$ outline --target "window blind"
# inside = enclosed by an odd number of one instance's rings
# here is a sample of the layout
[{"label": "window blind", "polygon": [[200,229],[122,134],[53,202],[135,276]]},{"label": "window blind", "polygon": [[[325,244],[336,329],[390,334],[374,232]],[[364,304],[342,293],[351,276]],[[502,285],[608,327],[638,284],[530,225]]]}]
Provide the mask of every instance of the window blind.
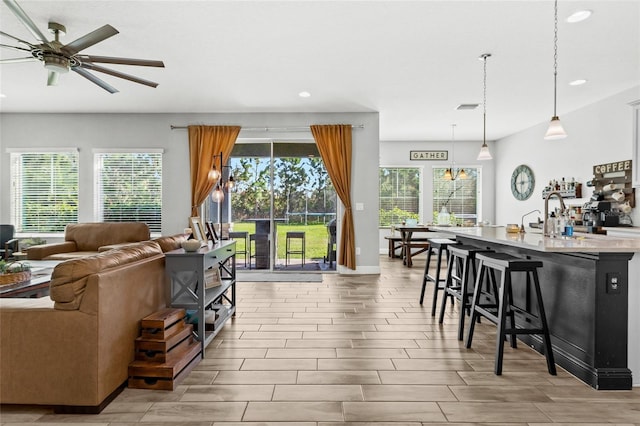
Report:
[{"label": "window blind", "polygon": [[161,233],[162,211],[162,153],[157,151],[141,152],[132,152],[128,150],[124,152],[94,152],[95,170],[94,210],[97,221],[112,222],[125,222],[129,221],[146,223],[149,227],[151,232]]},{"label": "window blind", "polygon": [[454,169],[453,172],[457,179],[449,180],[445,179],[444,175],[446,168],[433,168],[433,200],[434,216],[438,214],[443,206],[452,215],[454,224],[461,224],[465,222],[477,223],[478,216],[479,194],[479,168],[465,167],[464,169],[467,175],[467,179],[462,179],[457,176],[461,169]]},{"label": "window blind", "polygon": [[382,227],[400,223],[407,218],[420,219],[420,180],[421,168],[399,168],[381,167],[379,170],[379,201],[380,205],[379,224]]},{"label": "window blind", "polygon": [[11,182],[11,219],[18,232],[31,233],[63,232],[66,224],[71,223],[77,223],[78,215],[78,154],[76,150],[65,152],[40,152],[18,151],[10,152]]}]

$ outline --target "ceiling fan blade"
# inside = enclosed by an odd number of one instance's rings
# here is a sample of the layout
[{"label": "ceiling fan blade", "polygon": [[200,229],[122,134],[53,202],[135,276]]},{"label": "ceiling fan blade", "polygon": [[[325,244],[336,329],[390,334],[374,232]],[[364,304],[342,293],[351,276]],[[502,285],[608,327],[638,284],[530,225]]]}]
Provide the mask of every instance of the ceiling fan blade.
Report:
[{"label": "ceiling fan blade", "polygon": [[62,50],[72,55],[78,53],[84,49],[100,42],[119,33],[115,28],[107,24],[65,45]]},{"label": "ceiling fan blade", "polygon": [[8,37],[14,40],[27,45],[33,48],[35,47],[34,45],[26,41],[11,35],[2,31],[0,31],[0,35]]},{"label": "ceiling fan blade", "polygon": [[102,80],[96,77],[84,69],[79,67],[75,67],[71,70],[84,77],[105,90],[112,94],[118,92],[118,90],[114,88]]},{"label": "ceiling fan blade", "polygon": [[144,66],[157,67],[164,67],[164,63],[162,61],[125,58],[112,57],[100,56],[80,55],[79,58],[83,61],[88,61],[94,63],[106,63],[128,65]]},{"label": "ceiling fan blade", "polygon": [[4,44],[0,44],[0,47],[7,48],[20,51],[30,52],[32,50],[24,48],[16,46],[6,45]]},{"label": "ceiling fan blade", "polygon": [[143,79],[127,74],[112,70],[101,66],[95,65],[88,63],[83,63],[80,67],[100,72],[131,81],[152,87],[157,87],[158,83],[157,83]]},{"label": "ceiling fan blade", "polygon": [[49,71],[48,74],[47,86],[57,86],[58,83],[59,73],[53,71]]},{"label": "ceiling fan blade", "polygon": [[33,36],[37,40],[42,43],[47,43],[49,42],[46,37],[38,28],[35,24],[16,2],[15,0],[3,0],[7,6],[22,23]]},{"label": "ceiling fan blade", "polygon": [[37,59],[33,57],[26,57],[22,58],[16,58],[4,59],[0,60],[0,64],[17,63],[26,62],[37,61]]}]

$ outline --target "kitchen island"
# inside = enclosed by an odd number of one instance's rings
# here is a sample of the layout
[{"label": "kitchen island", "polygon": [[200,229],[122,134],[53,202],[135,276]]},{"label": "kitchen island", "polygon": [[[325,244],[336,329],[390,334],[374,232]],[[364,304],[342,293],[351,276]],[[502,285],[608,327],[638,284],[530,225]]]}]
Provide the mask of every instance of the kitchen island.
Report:
[{"label": "kitchen island", "polygon": [[[558,238],[544,237],[539,229],[533,229],[524,233],[507,233],[505,227],[433,227],[434,231],[454,233],[457,240],[464,244],[491,249],[495,251],[544,262],[539,272],[546,314],[549,324],[556,363],[596,389],[630,389],[632,385],[632,374],[628,366],[628,296],[629,284],[628,263],[636,252],[640,252],[640,239],[599,236],[587,234]],[[521,336],[520,340],[542,352],[542,339],[538,336]],[[525,291],[513,295],[517,301],[524,302],[526,295]]]}]

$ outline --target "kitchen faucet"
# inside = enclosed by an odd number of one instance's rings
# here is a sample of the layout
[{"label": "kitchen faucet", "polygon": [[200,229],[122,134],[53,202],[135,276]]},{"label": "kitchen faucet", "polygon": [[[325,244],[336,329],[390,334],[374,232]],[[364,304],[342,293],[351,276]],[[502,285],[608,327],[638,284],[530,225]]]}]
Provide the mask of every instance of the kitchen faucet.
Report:
[{"label": "kitchen faucet", "polygon": [[544,223],[544,233],[543,231],[544,236],[550,236],[550,232],[549,229],[551,225],[549,220],[548,211],[548,202],[552,195],[555,195],[559,199],[560,203],[560,214],[564,213],[566,209],[562,196],[559,191],[553,191],[549,192],[545,198],[544,213],[545,220]]},{"label": "kitchen faucet", "polygon": [[520,233],[525,233],[524,220],[524,218],[530,214],[531,214],[536,212],[541,213],[539,209],[535,209],[525,214],[521,217],[521,222]]}]

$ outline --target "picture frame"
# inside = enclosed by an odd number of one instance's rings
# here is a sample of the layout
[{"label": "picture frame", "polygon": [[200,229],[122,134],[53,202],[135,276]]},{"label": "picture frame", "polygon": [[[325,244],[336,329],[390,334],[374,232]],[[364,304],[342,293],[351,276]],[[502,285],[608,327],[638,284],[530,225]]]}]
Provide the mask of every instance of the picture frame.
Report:
[{"label": "picture frame", "polygon": [[220,271],[218,267],[214,267],[205,271],[205,289],[219,286],[222,284],[222,280]]},{"label": "picture frame", "polygon": [[214,243],[216,243],[219,239],[219,238],[214,225],[211,221],[207,221],[206,223],[207,237]]},{"label": "picture frame", "polygon": [[194,238],[200,241],[207,241],[205,230],[201,220],[199,217],[190,217],[189,222],[190,222],[190,226],[192,230],[192,234]]}]

